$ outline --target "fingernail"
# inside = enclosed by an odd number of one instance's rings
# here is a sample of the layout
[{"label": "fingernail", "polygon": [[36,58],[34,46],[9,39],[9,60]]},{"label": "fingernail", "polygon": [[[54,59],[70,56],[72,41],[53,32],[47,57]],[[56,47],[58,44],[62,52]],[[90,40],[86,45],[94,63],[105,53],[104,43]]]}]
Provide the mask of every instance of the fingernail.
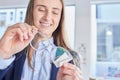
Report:
[{"label": "fingernail", "polygon": [[36,29],[32,29],[32,33],[37,33],[37,30]]}]

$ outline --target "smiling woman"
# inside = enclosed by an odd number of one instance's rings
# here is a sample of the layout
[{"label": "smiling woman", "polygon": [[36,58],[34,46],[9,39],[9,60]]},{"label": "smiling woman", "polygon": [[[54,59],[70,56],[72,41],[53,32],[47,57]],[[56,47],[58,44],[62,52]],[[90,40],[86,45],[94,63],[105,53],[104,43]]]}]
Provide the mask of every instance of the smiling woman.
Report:
[{"label": "smiling woman", "polygon": [[[75,64],[79,64],[79,60],[78,55],[76,52],[69,48],[69,47],[65,40],[64,31],[64,5],[62,0],[30,0],[27,10],[25,21],[25,23],[17,23],[8,27],[8,28],[3,36],[0,41],[0,80],[48,80],[83,80],[82,75],[80,69],[78,69],[78,65],[73,65]],[[63,63],[57,69],[53,62],[53,58],[51,58],[55,55],[56,51],[57,53],[61,53],[61,50],[63,55],[58,59],[67,60],[65,61],[67,62]],[[72,57],[68,60],[65,59],[68,58],[65,53],[70,53],[70,57]],[[45,37],[40,35],[42,34],[46,36]],[[58,49],[59,46],[59,51]]]},{"label": "smiling woman", "polygon": [[59,2],[55,0],[52,0],[52,1],[50,4],[49,1],[45,0],[47,1],[42,0],[44,1],[39,0],[41,1],[37,1],[37,0],[34,2],[34,10],[33,15],[36,15],[34,16],[33,17],[35,26],[40,30],[38,31],[40,31],[50,37],[52,36],[53,31],[55,31],[59,23],[61,15],[62,7],[60,0]]}]

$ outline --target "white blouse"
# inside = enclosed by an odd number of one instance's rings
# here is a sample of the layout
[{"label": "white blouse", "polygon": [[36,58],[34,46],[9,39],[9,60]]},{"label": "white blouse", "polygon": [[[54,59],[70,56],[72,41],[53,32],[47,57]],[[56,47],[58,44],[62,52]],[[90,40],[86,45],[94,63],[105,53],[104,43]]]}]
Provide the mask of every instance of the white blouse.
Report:
[{"label": "white blouse", "polygon": [[35,54],[34,52],[31,62],[31,63],[34,69],[31,69],[29,65],[28,64],[28,57],[26,58],[23,69],[21,80],[50,80],[51,67],[51,63],[52,61],[51,56],[53,55],[54,51],[56,48],[56,46],[54,44],[53,38],[51,38],[47,40],[42,42],[39,42],[38,47],[36,52],[35,50]]}]

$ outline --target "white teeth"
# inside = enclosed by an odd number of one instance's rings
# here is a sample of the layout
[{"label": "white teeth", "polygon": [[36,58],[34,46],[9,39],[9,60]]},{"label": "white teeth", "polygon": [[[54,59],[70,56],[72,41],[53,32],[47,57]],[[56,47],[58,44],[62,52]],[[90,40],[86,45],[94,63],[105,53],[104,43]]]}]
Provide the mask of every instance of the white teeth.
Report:
[{"label": "white teeth", "polygon": [[47,23],[41,23],[42,27],[43,26],[49,27],[51,25]]}]

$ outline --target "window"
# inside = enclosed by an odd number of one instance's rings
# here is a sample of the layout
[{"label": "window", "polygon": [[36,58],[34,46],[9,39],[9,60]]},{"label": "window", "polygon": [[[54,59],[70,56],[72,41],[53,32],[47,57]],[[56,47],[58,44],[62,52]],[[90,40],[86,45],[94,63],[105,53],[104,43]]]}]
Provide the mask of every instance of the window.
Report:
[{"label": "window", "polygon": [[26,12],[26,8],[7,8],[9,9],[5,8],[7,9],[0,9],[0,38],[1,38],[8,26],[9,26],[16,23],[17,22],[24,22],[24,20]]},{"label": "window", "polygon": [[74,37],[75,33],[74,35],[75,31],[75,6],[73,5],[74,6],[70,5],[71,6],[65,6],[65,26],[66,30],[65,28],[68,38],[69,41],[68,41],[70,45],[71,48],[74,49]]},{"label": "window", "polygon": [[1,38],[7,28],[6,26],[13,24],[15,21],[15,9],[0,9],[0,38]]},{"label": "window", "polygon": [[93,66],[95,66],[91,69],[95,72],[92,73],[93,76],[100,77],[104,77],[105,79],[106,80],[120,80],[120,37],[120,9],[120,3],[106,3],[102,4],[102,3],[100,4],[92,4],[91,8],[92,14],[92,45],[93,45],[92,48],[93,49],[95,50],[92,50],[94,56],[93,57]]}]

